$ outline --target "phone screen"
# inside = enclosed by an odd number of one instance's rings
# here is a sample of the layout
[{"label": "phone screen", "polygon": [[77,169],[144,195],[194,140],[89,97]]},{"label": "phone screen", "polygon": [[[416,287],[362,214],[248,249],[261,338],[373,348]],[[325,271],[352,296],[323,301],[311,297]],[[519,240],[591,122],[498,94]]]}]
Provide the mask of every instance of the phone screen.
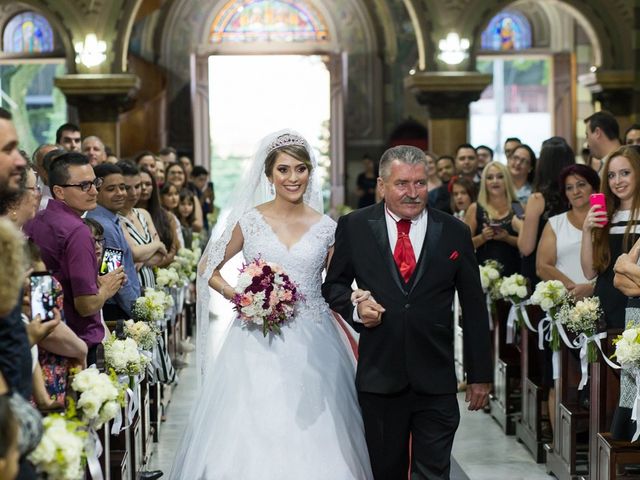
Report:
[{"label": "phone screen", "polygon": [[103,275],[110,272],[115,270],[122,265],[123,257],[123,251],[121,250],[107,247],[105,248],[100,268],[99,274]]},{"label": "phone screen", "polygon": [[53,309],[56,307],[56,294],[54,288],[53,278],[50,274],[44,273],[37,273],[30,276],[31,306],[31,319],[35,319],[39,314],[42,322],[52,320],[54,317]]}]

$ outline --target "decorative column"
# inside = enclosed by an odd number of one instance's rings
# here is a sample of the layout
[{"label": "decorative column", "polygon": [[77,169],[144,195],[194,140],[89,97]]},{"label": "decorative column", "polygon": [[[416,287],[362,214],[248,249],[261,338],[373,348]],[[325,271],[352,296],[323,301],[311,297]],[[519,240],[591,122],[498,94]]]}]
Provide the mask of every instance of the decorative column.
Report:
[{"label": "decorative column", "polygon": [[120,145],[119,114],[132,107],[134,98],[140,86],[140,79],[135,74],[75,74],[62,76],[55,78],[55,85],[65,94],[68,103],[77,108],[80,126],[83,137],[94,135],[102,139],[105,145],[111,147],[116,155],[120,156]]},{"label": "decorative column", "polygon": [[592,102],[598,102],[603,110],[607,110],[615,116],[619,123],[621,135],[633,122],[634,106],[633,102],[634,98],[634,71],[613,70],[607,71],[596,70],[596,72],[585,74],[579,76],[579,82],[591,92],[592,98]]},{"label": "decorative column", "polygon": [[479,99],[482,92],[492,81],[492,75],[466,71],[454,72],[418,72],[405,78],[404,83],[405,89],[415,95],[418,102],[429,110],[429,120],[428,124],[430,149],[440,155],[447,154],[455,155],[455,149],[458,145],[468,142],[468,130],[469,104]]}]

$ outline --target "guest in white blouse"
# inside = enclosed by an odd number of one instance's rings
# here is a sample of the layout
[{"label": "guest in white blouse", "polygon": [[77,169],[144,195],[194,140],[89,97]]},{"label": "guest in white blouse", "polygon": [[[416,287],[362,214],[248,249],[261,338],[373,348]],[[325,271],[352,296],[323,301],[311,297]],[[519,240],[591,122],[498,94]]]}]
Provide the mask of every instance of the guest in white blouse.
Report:
[{"label": "guest in white blouse", "polygon": [[550,217],[544,229],[539,243],[536,268],[537,274],[542,280],[560,280],[575,298],[579,299],[593,294],[593,284],[586,279],[581,268],[580,257],[580,250],[582,238],[582,226],[590,207],[589,197],[593,193],[598,192],[600,180],[598,174],[590,167],[580,164],[576,164],[565,168],[561,173],[559,178],[561,195],[570,206],[569,211]]},{"label": "guest in white blouse", "polygon": [[[582,226],[590,207],[589,197],[593,193],[598,192],[600,180],[597,172],[587,165],[575,164],[562,169],[559,177],[560,194],[564,202],[569,203],[570,209],[566,212],[550,217],[544,228],[538,245],[536,261],[536,274],[542,280],[560,280],[572,295],[578,299],[593,295],[595,285],[589,282],[584,275],[581,267],[580,256],[582,236]],[[549,368],[550,364],[550,354],[547,349],[545,357],[545,369],[543,375],[544,386],[549,389],[548,398],[548,409],[551,426],[555,429],[555,388]]]}]

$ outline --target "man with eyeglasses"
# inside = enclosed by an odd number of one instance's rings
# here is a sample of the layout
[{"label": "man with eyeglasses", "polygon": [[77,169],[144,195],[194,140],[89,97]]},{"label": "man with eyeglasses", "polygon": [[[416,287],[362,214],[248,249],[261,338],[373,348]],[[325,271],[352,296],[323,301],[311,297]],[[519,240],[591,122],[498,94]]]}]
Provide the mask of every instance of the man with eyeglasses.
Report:
[{"label": "man with eyeglasses", "polygon": [[45,209],[38,213],[34,219],[25,226],[24,231],[39,247],[44,261],[47,267],[62,285],[64,294],[64,313],[69,326],[88,346],[87,363],[90,365],[96,361],[96,349],[104,338],[106,333],[100,313],[106,301],[115,295],[124,283],[125,275],[122,267],[103,276],[98,281],[98,270],[94,242],[91,232],[82,219],[83,213],[96,209],[97,203],[98,189],[102,183],[95,175],[86,156],[76,152],[67,152],[55,158],[51,163],[48,170],[48,176],[52,197]]},{"label": "man with eyeglasses", "polygon": [[140,295],[141,289],[131,249],[126,239],[119,219],[118,212],[123,209],[127,195],[123,173],[120,167],[109,163],[105,163],[94,167],[96,179],[101,180],[97,194],[97,207],[88,213],[87,217],[97,221],[104,227],[105,247],[121,250],[123,254],[122,263],[127,279],[115,296],[107,301],[103,309],[104,318],[108,321],[131,318],[133,304]]}]

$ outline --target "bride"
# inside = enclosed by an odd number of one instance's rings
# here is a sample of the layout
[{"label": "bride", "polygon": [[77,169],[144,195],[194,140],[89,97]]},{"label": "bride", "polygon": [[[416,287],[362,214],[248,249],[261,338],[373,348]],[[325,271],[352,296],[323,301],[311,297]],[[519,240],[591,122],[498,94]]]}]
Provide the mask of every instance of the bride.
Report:
[{"label": "bride", "polygon": [[[323,208],[315,159],[307,141],[293,131],[279,131],[265,138],[237,190],[238,194],[222,228],[213,236],[204,254],[198,280],[198,364],[203,379],[195,407],[178,450],[170,478],[189,480],[238,479],[366,480],[373,478],[354,383],[355,361],[343,332],[333,317],[321,294],[321,275],[333,250],[335,222],[317,211]],[[234,320],[215,359],[208,351],[209,287],[230,300],[235,290],[219,273],[223,265],[241,250],[247,263],[258,257],[279,264],[297,285],[305,299],[296,306],[296,316],[283,324],[281,334],[263,335],[262,328],[249,326],[238,318]],[[265,202],[264,190],[271,191],[272,200]]]}]

